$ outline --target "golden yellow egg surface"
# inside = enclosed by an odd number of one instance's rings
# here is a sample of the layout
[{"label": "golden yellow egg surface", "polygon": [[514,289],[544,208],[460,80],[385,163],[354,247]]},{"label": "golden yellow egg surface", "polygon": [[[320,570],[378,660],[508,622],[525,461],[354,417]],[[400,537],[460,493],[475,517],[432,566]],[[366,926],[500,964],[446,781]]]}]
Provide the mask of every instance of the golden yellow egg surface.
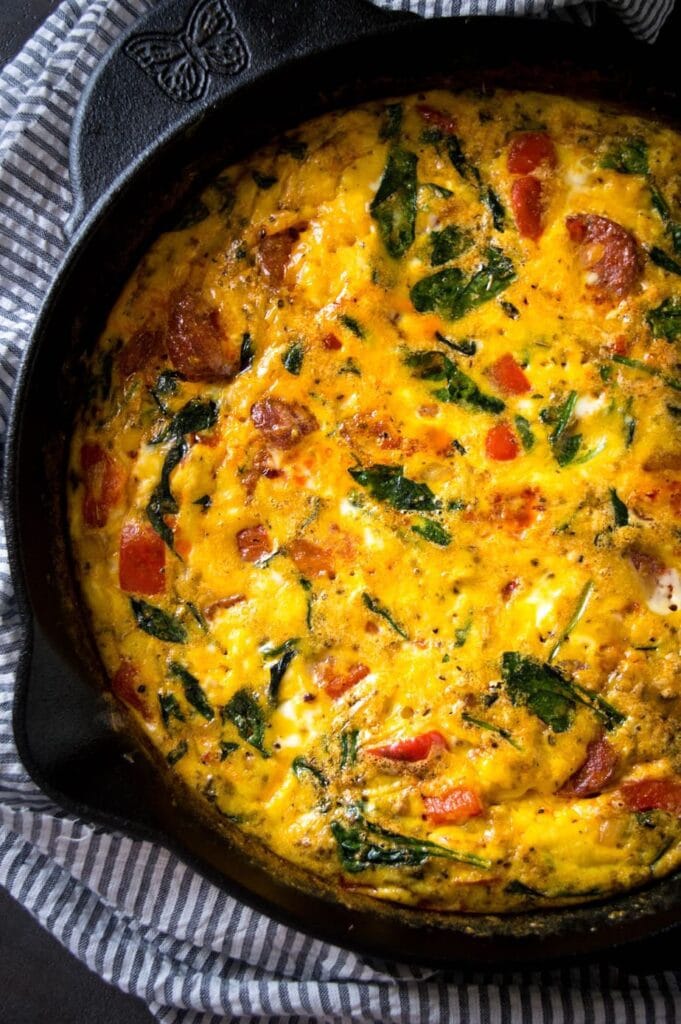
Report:
[{"label": "golden yellow egg surface", "polygon": [[681,137],[658,123],[556,96],[506,92],[488,96],[437,91],[324,115],[224,171],[146,254],[113,310],[90,360],[91,392],[75,423],[67,485],[73,550],[97,643],[116,694],[155,749],[201,803],[290,864],[333,887],[423,909],[497,911],[583,901],[641,885],[681,863],[681,659]]}]

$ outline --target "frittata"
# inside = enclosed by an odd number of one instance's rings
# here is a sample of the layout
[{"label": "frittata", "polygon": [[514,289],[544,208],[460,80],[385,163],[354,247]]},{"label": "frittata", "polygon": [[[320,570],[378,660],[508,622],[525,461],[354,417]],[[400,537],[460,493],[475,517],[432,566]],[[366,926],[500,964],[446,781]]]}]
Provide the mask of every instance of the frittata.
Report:
[{"label": "frittata", "polygon": [[681,137],[664,125],[590,103],[536,93],[437,91],[324,114],[221,173],[147,252],[121,295],[89,360],[89,389],[74,428],[67,485],[73,551],[93,631],[115,695],[165,764],[206,811],[305,874],[350,900],[354,892],[422,910],[484,912],[585,901],[635,887],[671,871],[681,863],[680,625],[681,590]]}]

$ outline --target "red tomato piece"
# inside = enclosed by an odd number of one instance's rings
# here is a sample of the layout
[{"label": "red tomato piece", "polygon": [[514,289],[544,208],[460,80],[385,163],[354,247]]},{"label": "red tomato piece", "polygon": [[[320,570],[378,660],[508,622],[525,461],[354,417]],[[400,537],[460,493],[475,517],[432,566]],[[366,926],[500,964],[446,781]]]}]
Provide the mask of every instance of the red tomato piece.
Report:
[{"label": "red tomato piece", "polygon": [[509,147],[507,159],[508,170],[513,174],[528,175],[543,163],[553,169],[557,164],[557,153],[552,139],[545,132],[524,132],[514,137]]},{"label": "red tomato piece", "polygon": [[619,224],[606,217],[590,214],[579,214],[566,217],[566,225],[570,239],[580,247],[579,251],[581,264],[595,276],[594,288],[608,297],[621,298],[629,294],[637,283],[643,271],[643,263],[638,243],[634,235]]},{"label": "red tomato piece", "polygon": [[145,719],[149,719],[149,711],[144,699],[138,688],[140,684],[137,668],[129,659],[123,659],[111,681],[111,689],[115,696],[139,712]]},{"label": "red tomato piece", "polygon": [[624,783],[621,787],[620,792],[628,809],[634,811],[642,811],[654,809],[660,809],[676,815],[681,815],[681,782],[668,778],[666,779],[646,779]]},{"label": "red tomato piece", "polygon": [[165,586],[165,544],[159,535],[147,524],[127,522],[121,532],[119,554],[119,582],[122,590],[139,594],[152,595],[163,593]]},{"label": "red tomato piece", "polygon": [[447,823],[452,824],[462,824],[471,818],[478,816],[483,813],[483,806],[477,793],[465,786],[453,788],[442,796],[424,796],[424,803],[428,820],[435,824]]},{"label": "red tomato piece", "polygon": [[531,175],[527,175],[516,179],[513,183],[511,191],[511,203],[518,230],[521,236],[535,241],[539,239],[543,231],[542,216],[543,209],[542,198],[542,184],[537,178]]},{"label": "red tomato piece", "polygon": [[503,392],[507,394],[521,394],[531,390],[531,383],[511,353],[506,353],[490,366],[489,372],[496,386]]},{"label": "red tomato piece", "polygon": [[585,761],[560,789],[561,795],[568,796],[588,797],[599,794],[608,783],[612,781],[615,774],[618,760],[616,752],[606,738],[600,737],[588,744]]},{"label": "red tomato piece", "polygon": [[89,527],[102,527],[106,525],[109,513],[122,495],[124,480],[124,472],[115,459],[98,444],[87,443],[82,446],[80,456],[81,469],[84,476],[83,517]]},{"label": "red tomato piece", "polygon": [[333,658],[318,664],[315,669],[315,677],[317,682],[331,698],[335,699],[339,697],[367,676],[371,671],[369,667],[361,663],[356,663],[343,672],[336,669]]},{"label": "red tomato piece", "polygon": [[497,461],[509,461],[516,458],[520,450],[518,440],[509,426],[501,423],[488,430],[485,441],[485,449],[488,457]]},{"label": "red tomato piece", "polygon": [[416,107],[417,112],[426,123],[446,134],[452,134],[456,133],[457,125],[455,118],[448,113],[425,104],[421,104]]},{"label": "red tomato piece", "polygon": [[415,762],[427,759],[433,750],[440,749],[448,749],[447,739],[438,731],[434,730],[419,735],[380,746],[367,749],[367,753],[372,756],[385,758],[396,761]]},{"label": "red tomato piece", "polygon": [[331,351],[336,351],[342,349],[342,341],[334,334],[329,332],[322,340],[322,344],[325,349]]},{"label": "red tomato piece", "polygon": [[254,563],[259,562],[273,552],[272,543],[268,531],[262,524],[246,528],[237,533],[236,539],[239,552],[243,560]]}]

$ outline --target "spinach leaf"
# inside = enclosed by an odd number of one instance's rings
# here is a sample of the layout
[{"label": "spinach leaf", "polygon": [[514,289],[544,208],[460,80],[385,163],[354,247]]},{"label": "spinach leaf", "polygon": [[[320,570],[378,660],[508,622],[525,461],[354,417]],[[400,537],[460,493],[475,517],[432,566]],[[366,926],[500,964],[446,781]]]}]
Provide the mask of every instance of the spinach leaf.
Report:
[{"label": "spinach leaf", "polygon": [[441,230],[431,232],[429,238],[431,250],[431,266],[440,266],[461,255],[470,249],[473,244],[473,237],[471,233],[454,225],[450,225]]},{"label": "spinach leaf", "polygon": [[306,594],[306,625],[309,631],[312,629],[312,610],[314,599],[314,594],[312,582],[308,579],[304,577],[300,577],[299,582]]},{"label": "spinach leaf", "polygon": [[556,733],[565,732],[571,726],[578,704],[590,709],[609,731],[625,721],[625,716],[597,694],[577,685],[552,666],[516,652],[505,652],[502,657],[502,676],[511,702],[516,706],[524,705]]},{"label": "spinach leaf", "polygon": [[536,440],[531,428],[528,420],[523,415],[516,415],[514,419],[516,429],[522,444],[525,451],[532,451]]},{"label": "spinach leaf", "polygon": [[504,231],[505,223],[505,208],[497,193],[489,186],[482,189],[480,196],[482,202],[489,210],[492,216],[493,225],[496,230],[500,232]]},{"label": "spinach leaf", "polygon": [[217,419],[217,404],[211,400],[205,401],[193,398],[174,416],[166,430],[151,443],[159,443],[169,438],[175,438],[177,443],[168,450],[162,469],[160,482],[153,491],[146,509],[147,517],[152,526],[170,549],[174,551],[174,539],[172,530],[165,521],[165,516],[177,514],[179,506],[170,489],[170,474],[183,459],[188,450],[188,444],[183,435],[193,433],[212,427]]},{"label": "spinach leaf", "polygon": [[359,730],[355,729],[343,731],[340,736],[340,747],[341,751],[340,764],[341,769],[354,765],[357,759]]},{"label": "spinach leaf", "polygon": [[406,640],[410,638],[402,626],[393,618],[388,609],[375,598],[366,592],[362,593],[362,600],[368,610],[386,620],[393,630]]},{"label": "spinach leaf", "polygon": [[469,159],[464,152],[460,141],[457,136],[452,134],[447,137],[447,151],[452,164],[462,178],[477,187],[480,200],[490,211],[495,229],[503,232],[505,223],[505,209],[500,199],[494,190],[489,186],[484,185],[479,170]]},{"label": "spinach leaf", "polygon": [[328,787],[329,781],[322,771],[311,762],[302,756],[296,756],[292,762],[291,767],[293,772],[300,781],[307,774],[311,776],[317,784],[324,788]]},{"label": "spinach leaf", "polygon": [[629,514],[627,506],[619,497],[615,488],[610,488],[610,497],[613,509],[614,522],[616,527],[628,526],[629,522]]},{"label": "spinach leaf", "polygon": [[229,721],[233,723],[242,739],[258,750],[263,757],[267,758],[271,755],[264,748],[265,718],[263,712],[253,694],[248,689],[240,689],[221,710],[221,716],[223,723]]},{"label": "spinach leaf", "polygon": [[522,746],[514,740],[511,733],[507,730],[481,719],[474,717],[466,712],[464,712],[461,717],[466,723],[498,735],[512,746],[519,751],[523,750]]},{"label": "spinach leaf", "polygon": [[221,762],[225,760],[235,751],[240,748],[237,743],[228,741],[220,741],[220,760]]},{"label": "spinach leaf", "polygon": [[636,174],[647,175],[649,170],[648,159],[648,146],[644,138],[638,137],[627,137],[620,139],[616,139],[612,141],[601,162],[600,166],[605,169],[611,169],[623,174]]},{"label": "spinach leaf", "polygon": [[425,182],[420,187],[429,189],[437,196],[440,198],[449,198],[454,194],[450,189],[433,182]]},{"label": "spinach leaf", "polygon": [[174,765],[185,756],[188,751],[188,745],[186,740],[182,740],[179,744],[166,755],[166,759],[170,767]]},{"label": "spinach leaf", "polygon": [[165,415],[169,412],[166,404],[164,398],[177,392],[180,375],[174,371],[162,371],[157,378],[156,382],[148,389],[159,408]]},{"label": "spinach leaf", "polygon": [[174,551],[174,537],[172,529],[168,526],[165,520],[165,515],[175,515],[179,510],[179,506],[170,489],[170,474],[183,459],[188,449],[187,441],[182,439],[168,451],[162,469],[160,482],[153,491],[146,509],[147,517],[153,528],[171,550]]},{"label": "spinach leaf", "polygon": [[571,617],[551,650],[547,659],[548,663],[552,662],[562,646],[568,638],[582,617],[591,598],[594,588],[594,583],[590,579],[584,586],[581,591]]},{"label": "spinach leaf", "polygon": [[[681,380],[671,377],[659,368],[645,363],[639,360],[623,356],[615,355],[611,357],[613,362],[652,376],[657,376],[668,386],[674,390],[681,391]],[[678,310],[681,312],[681,302]]]},{"label": "spinach leaf", "polygon": [[426,540],[441,547],[447,547],[451,542],[452,538],[451,534],[436,521],[425,517],[423,517],[419,523],[412,525],[411,530],[422,537]]},{"label": "spinach leaf", "polygon": [[384,118],[379,133],[379,137],[382,141],[386,141],[397,138],[400,134],[403,117],[403,108],[401,103],[387,104],[384,110]]},{"label": "spinach leaf", "polygon": [[412,375],[418,379],[436,381],[447,381],[447,387],[434,391],[433,395],[441,401],[460,404],[492,413],[501,412],[505,407],[505,402],[495,397],[483,393],[474,381],[460,370],[456,364],[443,353],[436,349],[410,353],[405,361],[412,371]]},{"label": "spinach leaf", "polygon": [[503,292],[516,279],[516,272],[512,262],[499,248],[489,245],[484,255],[486,262],[468,279],[458,267],[448,268],[420,280],[411,288],[410,297],[415,309],[419,312],[435,312],[447,319],[456,320]]},{"label": "spinach leaf", "polygon": [[278,177],[271,175],[267,175],[257,170],[252,170],[252,177],[258,188],[262,190],[270,190],[278,181]]},{"label": "spinach leaf", "polygon": [[460,353],[466,356],[471,357],[475,355],[477,351],[477,344],[475,340],[467,338],[462,339],[459,341],[453,341],[447,338],[439,332],[436,332],[436,339],[451,349]]},{"label": "spinach leaf", "polygon": [[383,177],[370,206],[371,215],[376,220],[383,243],[392,258],[401,258],[414,242],[417,201],[416,154],[397,147],[389,152]]},{"label": "spinach leaf", "polygon": [[449,134],[447,140],[447,152],[452,164],[462,178],[467,181],[471,181],[479,185],[481,181],[481,176],[475,165],[470,162],[464,153],[460,139],[454,134]]},{"label": "spinach leaf", "polygon": [[193,503],[194,505],[201,506],[204,510],[210,508],[212,505],[212,500],[211,495],[205,494],[197,498]]},{"label": "spinach leaf", "polygon": [[205,718],[210,722],[214,717],[214,711],[207,698],[197,678],[179,663],[172,661],[168,667],[172,675],[179,679],[182,684],[186,700],[191,705]]},{"label": "spinach leaf", "polygon": [[240,351],[239,373],[246,371],[253,365],[255,351],[252,338],[249,332],[245,332],[242,337],[242,341]]},{"label": "spinach leaf", "polygon": [[571,434],[562,436],[553,446],[554,454],[559,466],[563,467],[574,461],[581,446],[582,438],[582,434]]},{"label": "spinach leaf", "polygon": [[357,337],[361,339],[364,339],[366,335],[364,330],[360,323],[353,317],[347,314],[341,314],[339,317],[340,322]]},{"label": "spinach leaf", "polygon": [[659,267],[671,273],[681,276],[681,264],[669,256],[665,251],[660,248],[655,246],[650,249],[649,254],[651,261]]},{"label": "spinach leaf", "polygon": [[421,865],[431,858],[441,858],[482,868],[491,868],[491,862],[474,854],[463,853],[432,842],[402,835],[367,821],[361,815],[355,814],[355,821],[347,825],[339,821],[332,822],[330,829],[337,844],[339,857],[345,870],[354,874],[375,866],[412,867]]},{"label": "spinach leaf", "polygon": [[270,704],[276,706],[278,702],[281,683],[290,664],[297,652],[298,639],[293,637],[276,649],[263,651],[264,657],[277,659],[269,666],[270,678],[268,696]]},{"label": "spinach leaf", "polygon": [[204,632],[208,632],[208,625],[204,616],[194,603],[188,601],[186,604],[187,609],[195,620],[199,627]]},{"label": "spinach leaf", "polygon": [[681,297],[674,296],[664,300],[657,308],[650,310],[646,316],[647,323],[655,337],[663,338],[671,342],[681,338]]},{"label": "spinach leaf", "polygon": [[385,502],[399,511],[412,511],[431,512],[436,511],[441,507],[441,503],[426,484],[416,482],[404,476],[404,467],[378,464],[367,467],[354,467],[347,470],[353,479],[367,490],[374,499]]},{"label": "spinach leaf", "polygon": [[573,415],[577,400],[577,392],[573,390],[559,406],[542,410],[539,417],[546,423],[553,426],[548,439],[557,462],[562,467],[574,461],[581,445],[582,439],[582,434],[568,434],[567,430]]},{"label": "spinach leaf", "polygon": [[460,648],[464,646],[468,638],[473,622],[473,616],[471,614],[464,626],[455,629],[454,634],[455,639],[454,644],[455,648]]},{"label": "spinach leaf", "polygon": [[490,413],[499,413],[505,409],[505,403],[495,396],[491,396],[483,392],[473,380],[456,366],[452,364],[448,373],[447,384],[446,388],[436,389],[432,395],[443,402],[458,404]]},{"label": "spinach leaf", "polygon": [[179,703],[174,695],[170,693],[159,693],[158,697],[163,724],[167,728],[172,718],[182,722],[186,720],[182,711]]},{"label": "spinach leaf", "polygon": [[304,356],[304,350],[302,345],[299,341],[295,341],[285,352],[282,357],[282,362],[285,369],[291,374],[295,376],[299,375],[302,367]]},{"label": "spinach leaf", "polygon": [[131,598],[130,602],[133,614],[139,628],[150,635],[163,641],[171,643],[186,643],[187,637],[186,630],[180,621],[161,609],[148,603],[141,599]]},{"label": "spinach leaf", "polygon": [[172,438],[179,440],[189,433],[195,433],[212,427],[217,419],[217,404],[212,400],[204,401],[197,398],[191,398],[175,415],[166,429],[151,442],[157,444]]}]

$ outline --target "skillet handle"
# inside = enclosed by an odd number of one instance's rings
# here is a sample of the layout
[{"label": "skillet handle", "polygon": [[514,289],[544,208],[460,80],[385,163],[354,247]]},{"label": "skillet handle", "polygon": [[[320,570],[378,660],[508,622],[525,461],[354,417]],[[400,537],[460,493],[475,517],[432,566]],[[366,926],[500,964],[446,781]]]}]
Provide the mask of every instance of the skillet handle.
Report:
[{"label": "skillet handle", "polygon": [[143,162],[154,148],[176,130],[194,124],[218,102],[249,83],[284,64],[334,46],[357,41],[378,30],[411,20],[413,16],[390,14],[362,0],[163,0],[118,41],[96,70],[83,94],[74,120],[70,148],[70,170],[74,205],[65,230],[71,237],[84,219],[95,213],[117,182]]}]

